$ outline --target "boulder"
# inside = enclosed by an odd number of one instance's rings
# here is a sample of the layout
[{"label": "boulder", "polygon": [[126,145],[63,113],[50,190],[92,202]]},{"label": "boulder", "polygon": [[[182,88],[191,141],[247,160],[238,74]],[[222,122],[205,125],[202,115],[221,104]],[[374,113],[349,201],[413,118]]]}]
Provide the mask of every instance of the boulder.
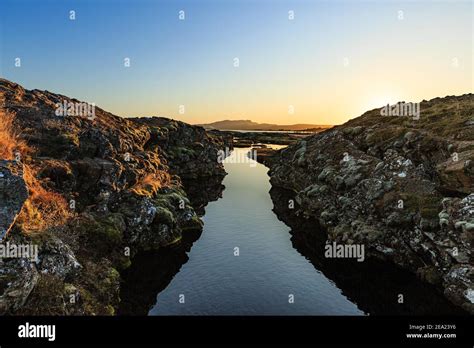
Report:
[{"label": "boulder", "polygon": [[28,197],[28,190],[23,175],[23,169],[22,164],[15,161],[10,161],[2,160],[0,163],[0,241],[2,241],[14,223],[24,204]]}]

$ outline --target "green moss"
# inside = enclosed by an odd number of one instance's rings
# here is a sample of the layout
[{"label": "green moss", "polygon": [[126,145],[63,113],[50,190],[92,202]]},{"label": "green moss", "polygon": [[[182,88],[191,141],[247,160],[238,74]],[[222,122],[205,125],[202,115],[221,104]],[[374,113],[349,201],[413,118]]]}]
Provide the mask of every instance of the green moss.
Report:
[{"label": "green moss", "polygon": [[366,136],[366,141],[369,146],[371,146],[375,144],[380,145],[386,143],[391,143],[403,135],[406,131],[406,129],[398,127],[389,126],[384,128],[378,129],[374,131]]},{"label": "green moss", "polygon": [[163,245],[164,247],[174,245],[172,244],[176,244],[178,243],[182,240],[182,236],[179,236],[177,237],[170,242]]},{"label": "green moss", "polygon": [[92,260],[98,261],[105,257],[109,260],[113,266],[121,270],[129,267],[130,261],[128,257],[124,253],[124,238],[125,224],[121,214],[116,213],[103,216],[88,216],[80,221],[73,229],[80,237],[81,248],[77,253],[80,262]]},{"label": "green moss", "polygon": [[420,198],[419,207],[421,216],[424,218],[429,219],[435,219],[437,218],[440,211],[440,198],[436,197],[429,196],[425,196]]},{"label": "green moss", "polygon": [[[100,265],[94,265],[90,264],[83,270],[83,274],[77,279],[74,280],[75,284],[65,283],[58,277],[48,274],[42,274],[24,306],[14,314],[23,315],[69,315],[73,314],[88,315],[115,315],[115,308],[118,304],[118,287],[119,277],[118,272],[114,269],[109,267],[105,264],[101,263]],[[78,296],[75,303],[70,302],[70,295],[74,294],[77,290]]]},{"label": "green moss", "polygon": [[131,261],[130,258],[124,255],[120,257],[119,257],[115,263],[114,263],[118,270],[121,271],[128,269],[131,265]]},{"label": "green moss", "polygon": [[107,305],[105,308],[105,315],[107,315],[111,316],[115,315],[115,308],[111,305]]},{"label": "green moss", "polygon": [[129,218],[133,218],[136,217],[136,208],[139,204],[139,202],[142,198],[139,199],[136,195],[131,194],[127,196],[125,202],[124,200],[120,206],[120,213],[124,216]]},{"label": "green moss", "polygon": [[411,210],[413,211],[418,209],[419,205],[419,201],[420,199],[419,195],[410,193],[400,193],[400,198],[403,202],[404,209]]},{"label": "green moss", "polygon": [[102,232],[105,243],[106,242],[116,245],[121,244],[123,236],[118,220],[117,222],[118,217],[114,215],[110,215],[112,216],[108,216],[104,220],[100,221],[100,225],[102,229]]},{"label": "green moss", "polygon": [[164,208],[171,211],[181,209],[183,202],[185,206],[190,204],[189,200],[181,190],[177,190],[170,191],[158,194],[152,201],[155,206]]},{"label": "green moss", "polygon": [[439,206],[441,198],[436,196],[427,196],[415,194],[403,193],[399,195],[403,201],[404,205],[404,209],[415,212],[419,211],[422,218],[429,219],[437,218],[440,208]]},{"label": "green moss", "polygon": [[117,247],[121,244],[123,237],[123,232],[122,228],[123,222],[122,218],[120,214],[111,214],[104,217],[97,217],[84,221],[80,227],[89,240],[87,241],[94,243],[98,249],[106,250]]},{"label": "green moss", "polygon": [[177,158],[186,156],[193,157],[196,155],[196,152],[192,149],[184,147],[172,147],[167,152],[169,156],[173,158]]},{"label": "green moss", "polygon": [[115,309],[112,305],[108,304],[104,305],[96,299],[92,293],[85,289],[80,288],[79,292],[79,296],[82,303],[83,313],[80,314],[89,315],[96,315],[111,316],[115,314]]},{"label": "green moss", "polygon": [[181,227],[182,231],[198,230],[202,229],[203,225],[203,223],[201,219],[196,215],[194,215],[191,219],[191,220],[186,223],[187,224]]},{"label": "green moss", "polygon": [[80,286],[79,290],[80,294],[80,299],[86,315],[112,315],[114,314],[119,302],[119,289],[120,277],[119,273],[115,268],[111,267],[109,262],[103,260],[97,263],[87,262],[81,274],[79,281]]},{"label": "green moss", "polygon": [[35,287],[29,297],[27,301],[18,312],[14,313],[18,315],[67,315],[64,303],[64,283],[60,278],[49,274],[41,274]]},{"label": "green moss", "polygon": [[155,220],[159,223],[165,224],[169,226],[173,226],[176,222],[175,218],[172,212],[169,210],[163,207],[157,207],[157,210],[155,216]]}]

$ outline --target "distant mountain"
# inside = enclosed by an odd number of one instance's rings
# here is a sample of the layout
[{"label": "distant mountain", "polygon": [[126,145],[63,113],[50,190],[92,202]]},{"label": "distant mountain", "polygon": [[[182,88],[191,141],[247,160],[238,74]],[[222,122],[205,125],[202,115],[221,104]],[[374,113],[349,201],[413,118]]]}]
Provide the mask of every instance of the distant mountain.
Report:
[{"label": "distant mountain", "polygon": [[301,124],[285,125],[281,125],[265,123],[260,123],[254,122],[250,120],[224,120],[206,124],[201,124],[199,125],[207,129],[230,130],[256,130],[275,131],[279,130],[286,131],[292,131],[311,130],[315,129],[328,128],[333,127],[329,125]]}]

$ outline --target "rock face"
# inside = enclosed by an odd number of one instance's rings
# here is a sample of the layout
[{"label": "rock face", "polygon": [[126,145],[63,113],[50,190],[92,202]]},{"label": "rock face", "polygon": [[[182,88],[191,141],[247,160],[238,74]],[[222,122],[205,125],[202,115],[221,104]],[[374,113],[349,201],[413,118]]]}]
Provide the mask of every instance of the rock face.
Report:
[{"label": "rock face", "polygon": [[166,159],[172,173],[179,175],[182,180],[196,179],[200,177],[220,175],[225,176],[225,171],[223,166],[215,166],[218,160],[217,149],[223,149],[232,145],[226,138],[206,132],[202,127],[193,127],[183,122],[160,117],[150,117],[146,118],[135,118],[131,121],[150,127],[150,138],[147,143],[147,148],[151,150],[160,150]]},{"label": "rock face", "polygon": [[3,289],[0,298],[0,313],[3,314],[14,312],[23,306],[31,292],[36,285],[39,277],[39,274],[34,264],[24,259],[12,259],[4,261],[0,259],[0,269],[2,277],[0,283]]},{"label": "rock face", "polygon": [[22,207],[28,196],[28,191],[23,176],[23,172],[22,165],[14,161],[9,161],[1,160],[0,163],[0,242],[8,232],[15,221]]},{"label": "rock face", "polygon": [[401,116],[381,116],[381,109],[376,109],[333,129],[309,137],[280,151],[272,157],[270,174],[272,185],[295,191],[299,216],[316,218],[327,232],[327,241],[348,244],[364,244],[367,255],[388,260],[415,273],[422,279],[437,286],[449,300],[474,314],[473,230],[474,216],[474,175],[473,171],[474,149],[474,96],[469,94],[457,97],[438,98],[421,103],[421,114],[419,120]]},{"label": "rock face", "polygon": [[[28,195],[21,172],[12,162],[0,162],[0,210],[7,212],[0,217],[1,235],[12,229],[2,242],[14,240],[21,236],[24,243],[34,243],[39,246],[39,261],[24,260],[23,272],[9,272],[11,267],[18,269],[18,265],[8,262],[0,263],[0,301],[0,313],[49,314],[113,314],[118,306],[120,277],[118,272],[128,267],[133,256],[147,250],[155,250],[180,241],[186,231],[201,230],[202,223],[188,199],[181,179],[206,180],[222,180],[225,172],[222,164],[217,162],[217,153],[226,146],[226,141],[217,135],[210,135],[202,128],[164,118],[124,119],[92,105],[61,95],[39,90],[27,90],[15,83],[0,78],[0,99],[4,100],[4,113],[13,119],[14,125],[21,130],[21,138],[32,151],[21,154],[21,163],[29,168],[42,187],[37,196],[49,192],[66,201],[69,209],[67,221],[30,236],[25,234],[22,223],[13,224]],[[19,301],[8,301],[15,279],[2,282],[2,274],[18,274],[18,281],[26,284]],[[24,217],[31,221],[44,219],[44,214]],[[71,305],[67,300],[73,294],[77,295],[77,300]],[[23,209],[24,214],[31,213],[32,209]],[[62,214],[54,210],[50,214]]]},{"label": "rock face", "polygon": [[[274,204],[273,210],[279,219],[290,227],[291,241],[295,249],[315,266],[315,268],[336,284],[338,288],[362,310],[369,315],[466,315],[467,313],[447,300],[434,285],[422,281],[413,273],[407,271],[388,261],[373,257],[360,262],[356,260],[325,258],[325,250],[327,237],[315,218],[303,219],[296,215],[298,208],[297,204],[293,207],[287,203],[294,198],[295,193],[273,186],[270,191],[270,195]],[[407,300],[401,305],[396,300],[401,291]]]},{"label": "rock face", "polygon": [[272,164],[275,156],[277,152],[278,151],[273,149],[264,147],[258,147],[256,148],[252,148],[251,151],[256,151],[256,155],[255,157],[258,162],[263,164],[268,167],[271,167]]},{"label": "rock face", "polygon": [[[155,306],[156,300],[156,295],[165,289],[182,267],[189,259],[188,254],[193,244],[201,235],[202,231],[192,230],[184,234],[180,243],[168,248],[162,248],[156,251],[152,250],[144,253],[137,254],[133,259],[129,268],[122,272],[123,283],[120,290],[120,298],[121,300],[118,311],[119,315],[147,315],[151,307]],[[184,181],[186,192],[193,207],[199,215],[203,215],[207,203],[221,198],[224,188],[221,177],[217,176],[203,180]]]}]

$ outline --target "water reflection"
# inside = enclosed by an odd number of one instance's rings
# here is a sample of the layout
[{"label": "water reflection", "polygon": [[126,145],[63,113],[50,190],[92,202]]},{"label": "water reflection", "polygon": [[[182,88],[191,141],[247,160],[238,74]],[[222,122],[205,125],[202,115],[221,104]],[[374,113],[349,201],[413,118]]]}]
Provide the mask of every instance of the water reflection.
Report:
[{"label": "water reflection", "polygon": [[[293,197],[290,191],[270,187],[266,168],[259,164],[253,167],[246,164],[226,163],[227,173],[224,183],[227,187],[223,198],[206,207],[209,202],[222,198],[224,186],[221,178],[197,182],[184,183],[191,201],[201,216],[206,208],[204,232],[185,233],[181,243],[159,251],[139,255],[133,260],[132,265],[123,275],[124,282],[121,292],[122,305],[119,312],[123,314],[142,315],[149,313],[157,315],[178,314],[267,314],[280,315],[303,314],[327,315],[362,314],[378,315],[397,314],[458,314],[463,313],[451,304],[432,287],[419,281],[415,276],[388,263],[367,259],[362,263],[349,259],[325,259],[324,254],[325,236],[315,221],[302,219],[293,215],[293,210],[288,209],[288,200]],[[180,292],[186,292],[186,306],[178,304],[177,299]],[[237,258],[232,256],[233,246],[239,246],[243,254]],[[296,303],[288,305],[288,294],[295,294]],[[404,294],[404,305],[397,302],[398,294]]]},{"label": "water reflection", "polygon": [[[373,315],[429,315],[462,314],[466,313],[446,300],[433,286],[422,282],[413,274],[397,267],[390,263],[368,258],[363,262],[358,262],[353,259],[329,259],[324,257],[324,248],[326,240],[326,236],[315,220],[301,218],[294,215],[292,210],[288,208],[288,201],[294,198],[292,192],[274,187],[270,191],[275,213],[281,221],[291,227],[291,241],[295,249],[312,263],[316,268],[335,283],[350,300],[356,303],[358,307],[366,313]],[[404,304],[398,304],[398,294],[403,294]]]},{"label": "water reflection", "polygon": [[[188,254],[193,244],[201,235],[201,231],[192,230],[184,233],[180,243],[157,251],[150,251],[138,254],[134,258],[130,267],[122,273],[123,282],[121,288],[121,302],[119,310],[119,314],[124,315],[146,315],[150,309],[156,302],[156,294],[165,289],[184,264],[189,260]],[[184,181],[183,185],[190,201],[199,216],[204,215],[206,206],[209,202],[214,201],[222,197],[222,193],[225,187],[222,185],[223,177],[216,176],[199,181]]]}]

